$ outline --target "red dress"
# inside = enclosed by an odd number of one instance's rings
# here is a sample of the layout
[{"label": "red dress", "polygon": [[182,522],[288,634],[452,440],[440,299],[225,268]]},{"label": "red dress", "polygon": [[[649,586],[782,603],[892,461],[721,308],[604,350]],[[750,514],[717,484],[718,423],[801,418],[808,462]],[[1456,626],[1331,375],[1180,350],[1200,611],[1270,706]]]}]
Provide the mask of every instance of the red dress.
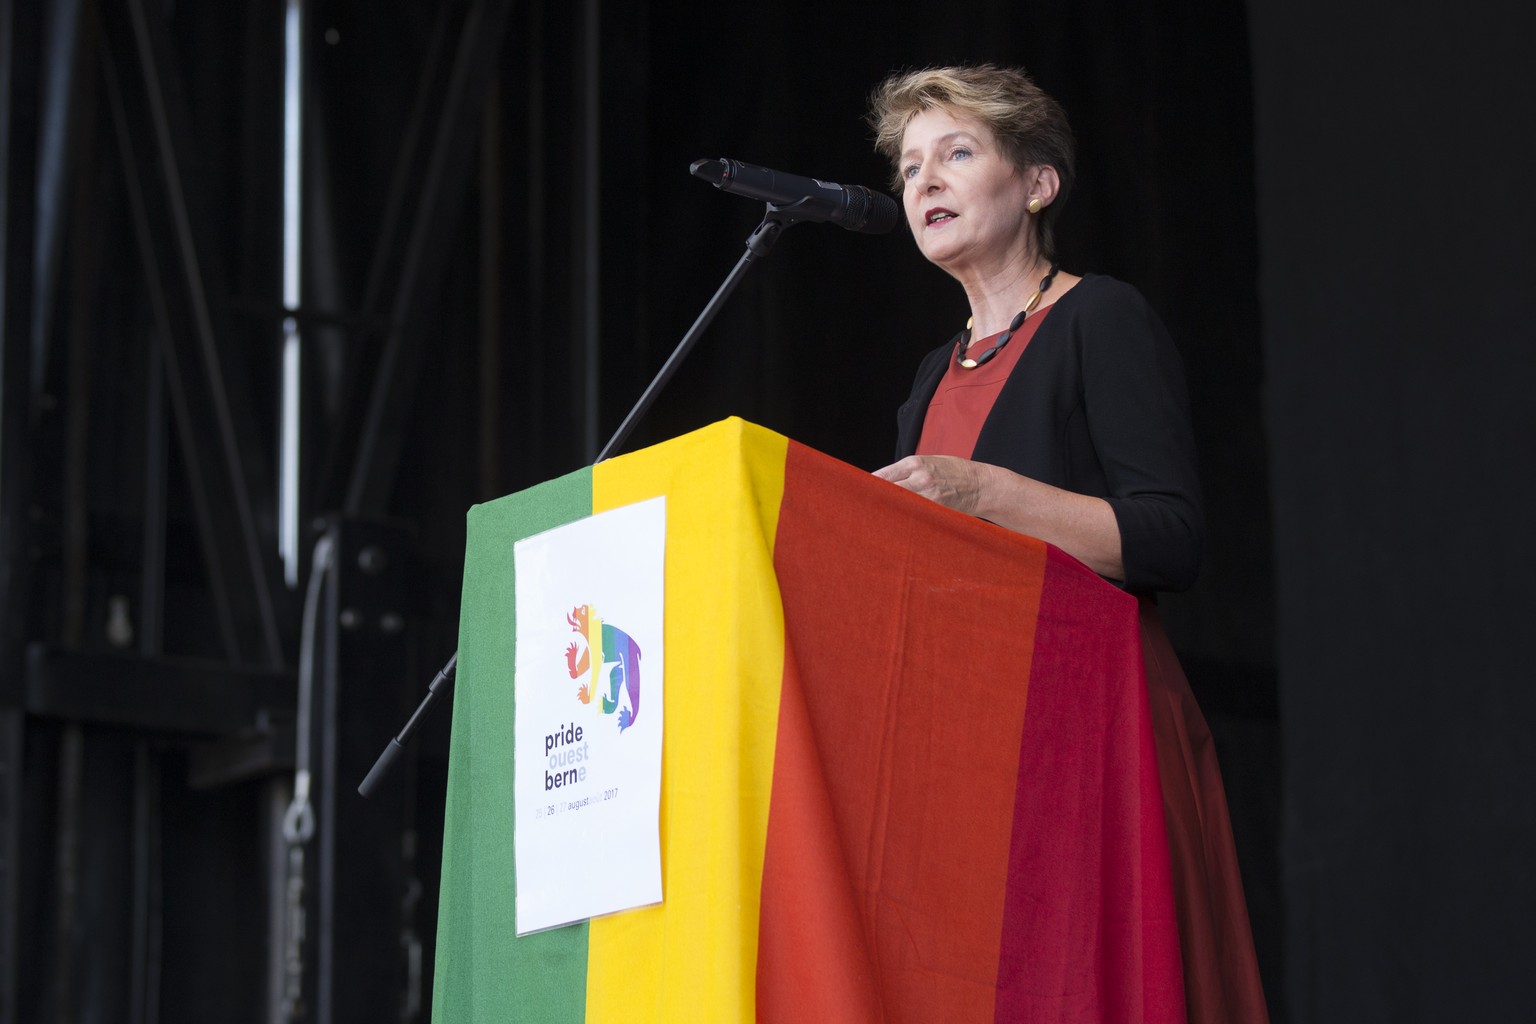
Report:
[{"label": "red dress", "polygon": [[[1214,741],[1165,632],[1152,597],[1140,599],[1143,652],[1169,843],[1184,976],[1187,1014],[1192,1024],[1265,1024],[1268,1019]],[[972,370],[961,369],[952,359],[930,402],[916,449],[918,454],[970,456],[999,391],[1052,306],[1030,317],[1005,348],[988,362]],[[985,339],[972,345],[972,352],[984,352],[995,340]]]}]

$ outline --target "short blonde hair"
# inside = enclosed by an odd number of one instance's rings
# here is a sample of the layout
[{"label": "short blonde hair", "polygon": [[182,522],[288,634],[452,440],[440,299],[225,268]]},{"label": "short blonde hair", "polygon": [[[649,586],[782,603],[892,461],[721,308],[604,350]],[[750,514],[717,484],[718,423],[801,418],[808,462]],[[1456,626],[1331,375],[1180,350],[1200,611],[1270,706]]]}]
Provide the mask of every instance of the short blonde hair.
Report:
[{"label": "short blonde hair", "polygon": [[900,192],[905,186],[900,165],[902,139],[909,122],[918,114],[936,107],[980,121],[994,134],[1009,161],[1019,170],[1033,166],[1051,166],[1056,170],[1060,184],[1055,200],[1036,217],[1041,250],[1048,258],[1055,255],[1053,227],[1075,179],[1075,141],[1064,110],[1022,70],[983,64],[922,69],[892,74],[871,93],[868,121],[875,133],[875,150],[892,162],[894,188]]}]

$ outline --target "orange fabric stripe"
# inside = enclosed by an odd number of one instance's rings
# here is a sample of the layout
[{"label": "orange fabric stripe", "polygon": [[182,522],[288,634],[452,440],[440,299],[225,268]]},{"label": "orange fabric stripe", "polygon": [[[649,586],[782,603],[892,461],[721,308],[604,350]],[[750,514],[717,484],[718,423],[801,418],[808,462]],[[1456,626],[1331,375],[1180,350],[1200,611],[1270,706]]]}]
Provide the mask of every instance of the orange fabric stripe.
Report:
[{"label": "orange fabric stripe", "polygon": [[785,676],[765,862],[758,974],[759,1020],[920,1021],[992,1021],[1018,763],[1045,552],[1045,545],[999,530],[978,530],[972,520],[898,491],[861,472],[791,443],[775,555],[786,620]]}]

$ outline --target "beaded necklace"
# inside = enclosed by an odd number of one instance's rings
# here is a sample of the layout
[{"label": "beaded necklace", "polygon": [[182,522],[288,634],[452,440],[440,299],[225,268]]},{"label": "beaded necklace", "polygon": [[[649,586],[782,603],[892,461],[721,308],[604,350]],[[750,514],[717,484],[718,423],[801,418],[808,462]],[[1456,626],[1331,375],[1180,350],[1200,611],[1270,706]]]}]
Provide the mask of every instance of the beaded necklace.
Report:
[{"label": "beaded necklace", "polygon": [[1009,341],[1021,327],[1029,314],[1037,308],[1044,292],[1048,290],[1059,269],[1059,263],[1052,263],[1037,289],[1031,294],[1024,307],[1013,319],[1008,329],[1001,334],[996,344],[974,359],[964,355],[969,344],[973,318],[968,318],[966,326],[957,338],[956,361],[962,368],[969,369],[977,368],[992,359]]}]

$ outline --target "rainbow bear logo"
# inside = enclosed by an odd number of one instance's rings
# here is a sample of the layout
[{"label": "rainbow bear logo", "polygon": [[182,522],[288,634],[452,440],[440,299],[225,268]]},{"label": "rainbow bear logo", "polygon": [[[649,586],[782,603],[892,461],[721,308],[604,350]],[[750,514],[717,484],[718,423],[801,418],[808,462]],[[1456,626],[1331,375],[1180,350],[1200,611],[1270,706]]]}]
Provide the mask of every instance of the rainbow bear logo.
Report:
[{"label": "rainbow bear logo", "polygon": [[[572,680],[587,676],[575,695],[584,704],[591,704],[596,699],[604,715],[618,714],[618,725],[621,733],[634,723],[640,709],[640,667],[641,649],[626,632],[602,620],[588,604],[574,608],[565,618],[580,639],[567,645],[566,658],[569,674]],[[605,686],[602,673],[609,666],[607,677]]]}]

